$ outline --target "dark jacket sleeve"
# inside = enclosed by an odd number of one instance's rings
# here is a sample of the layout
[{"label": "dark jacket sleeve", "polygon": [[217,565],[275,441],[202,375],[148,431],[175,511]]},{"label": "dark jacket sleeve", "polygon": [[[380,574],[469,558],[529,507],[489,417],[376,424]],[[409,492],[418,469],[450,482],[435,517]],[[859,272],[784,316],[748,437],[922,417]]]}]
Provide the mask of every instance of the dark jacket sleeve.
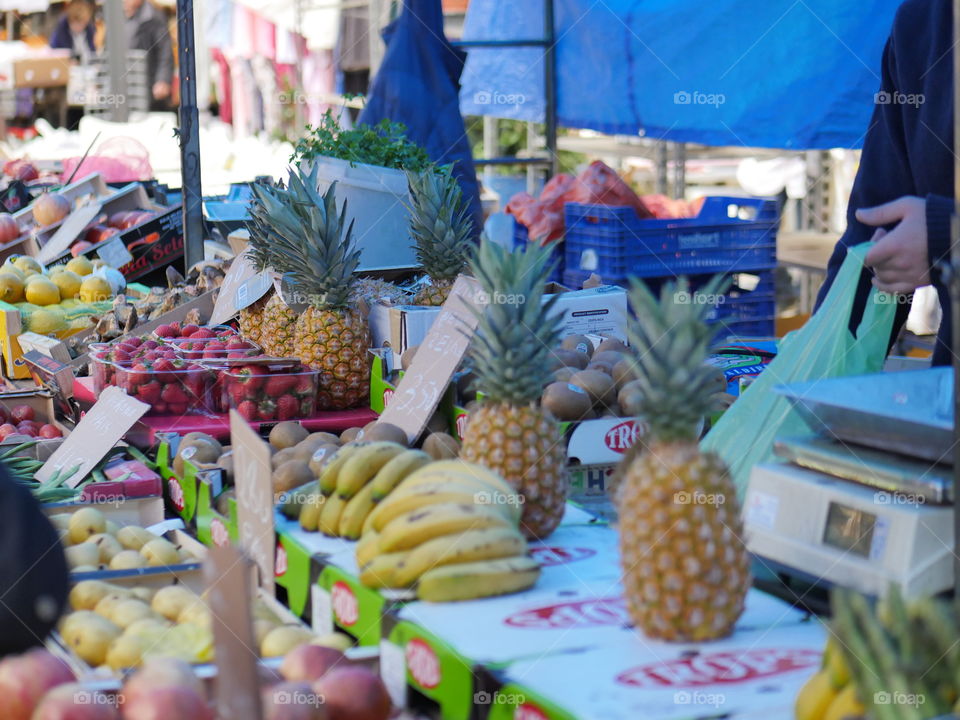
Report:
[{"label": "dark jacket sleeve", "polygon": [[[860,223],[854,215],[858,209],[884,204],[902,196],[917,194],[907,154],[907,147],[902,118],[903,104],[883,101],[897,92],[896,50],[892,34],[883,51],[880,90],[876,96],[875,108],[864,141],[859,168],[849,200],[847,215],[847,227],[834,250],[828,264],[827,277],[818,295],[815,311],[819,308],[827,294],[846,255],[847,248],[870,240],[877,228]],[[866,268],[860,279],[851,318],[851,328],[858,326],[871,286],[871,272]],[[909,305],[899,304],[893,335],[897,335],[909,311]]]},{"label": "dark jacket sleeve", "polygon": [[159,82],[172,83],[174,65],[172,51],[172,45],[166,21],[162,16],[151,18],[149,35],[152,39],[148,50],[154,57],[154,61],[147,65],[153,69],[153,77],[148,78],[149,82],[147,90],[149,94],[153,84]]},{"label": "dark jacket sleeve", "polygon": [[66,15],[64,14],[58,21],[50,37],[49,46],[55,49],[66,49],[73,50],[73,45],[72,38],[70,33]]}]

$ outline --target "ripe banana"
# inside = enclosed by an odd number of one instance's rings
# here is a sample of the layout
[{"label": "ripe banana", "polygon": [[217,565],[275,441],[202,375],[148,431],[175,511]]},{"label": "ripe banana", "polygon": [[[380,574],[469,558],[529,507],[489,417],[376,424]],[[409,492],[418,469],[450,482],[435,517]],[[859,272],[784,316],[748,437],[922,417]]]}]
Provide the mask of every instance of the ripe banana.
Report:
[{"label": "ripe banana", "polygon": [[364,520],[361,530],[361,536],[363,536],[374,531],[372,523],[374,513],[376,509],[376,506],[374,506],[373,511],[370,512]]},{"label": "ripe banana", "polygon": [[426,465],[432,461],[431,457],[422,450],[407,450],[388,461],[377,473],[372,482],[374,486],[373,499],[378,502],[388,495],[394,488],[410,474],[416,470]]},{"label": "ripe banana", "polygon": [[411,550],[402,567],[397,569],[396,580],[401,587],[412,585],[420,576],[433,568],[454,564],[521,556],[527,552],[527,543],[519,531],[514,529],[492,527],[480,530],[471,530],[456,535],[436,537]]},{"label": "ripe banana", "polygon": [[382,552],[394,552],[415,547],[437,536],[490,527],[513,527],[512,523],[491,508],[467,504],[441,503],[423,508],[419,508],[396,518],[386,526],[380,534],[379,543]]},{"label": "ripe banana", "polygon": [[303,503],[300,509],[299,522],[303,530],[312,532],[317,531],[320,517],[327,499],[318,491],[309,496]]},{"label": "ripe banana", "polygon": [[396,578],[397,574],[401,569],[410,552],[403,551],[379,555],[361,568],[359,579],[364,586],[372,588],[399,588],[404,586],[398,584]]},{"label": "ripe banana", "polygon": [[334,494],[326,498],[321,511],[318,524],[318,529],[326,535],[331,536],[337,536],[339,527],[339,519],[346,505],[347,501],[338,495]]},{"label": "ripe banana", "polygon": [[321,492],[326,495],[332,494],[336,488],[338,477],[340,470],[347,460],[362,448],[368,445],[364,443],[346,444],[340,448],[323,468],[319,478],[319,484]]},{"label": "ripe banana", "polygon": [[417,597],[422,600],[441,602],[474,599],[522,591],[534,585],[540,575],[540,568],[537,562],[529,557],[519,556],[508,558],[447,565],[429,570],[421,576],[417,585]]},{"label": "ripe banana", "polygon": [[471,481],[481,487],[487,487],[505,493],[513,493],[517,491],[500,476],[485,467],[460,460],[444,460],[432,462],[409,475],[400,485],[412,487],[422,482],[432,482],[436,480],[453,476],[458,477],[466,481]]},{"label": "ripe banana", "polygon": [[361,536],[356,548],[356,559],[358,567],[362,567],[370,562],[381,553],[379,545],[379,534],[373,530],[365,533]]},{"label": "ripe banana", "polygon": [[492,490],[478,490],[473,487],[447,482],[439,481],[435,483],[423,483],[411,489],[401,487],[391,494],[376,507],[371,526],[379,532],[398,516],[419,508],[441,503],[455,503],[488,507],[501,514],[514,525],[519,525],[521,507],[518,496],[512,494],[513,503],[493,501],[503,499]]},{"label": "ripe banana", "polygon": [[360,538],[363,524],[367,516],[374,509],[373,490],[372,483],[368,483],[347,502],[339,520],[339,536],[353,540]]},{"label": "ripe banana", "polygon": [[347,459],[339,470],[336,485],[336,493],[344,498],[351,498],[378,473],[380,469],[396,456],[404,452],[407,448],[397,443],[382,441],[370,443]]},{"label": "ripe banana", "polygon": [[280,494],[280,510],[283,515],[291,519],[297,519],[307,497],[312,494],[319,491],[319,485],[317,481],[311,481],[292,490]]}]

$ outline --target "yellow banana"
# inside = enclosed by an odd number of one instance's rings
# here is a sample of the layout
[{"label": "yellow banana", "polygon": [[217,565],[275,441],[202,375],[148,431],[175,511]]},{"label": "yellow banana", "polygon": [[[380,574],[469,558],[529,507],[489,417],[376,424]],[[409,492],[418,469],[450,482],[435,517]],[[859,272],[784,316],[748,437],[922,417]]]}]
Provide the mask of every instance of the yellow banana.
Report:
[{"label": "yellow banana", "polygon": [[379,534],[373,531],[363,533],[358,543],[356,549],[356,559],[358,566],[363,567],[381,553],[379,545]]},{"label": "yellow banana", "polygon": [[385,526],[380,534],[379,543],[382,552],[393,552],[410,549],[438,536],[488,527],[513,527],[512,523],[490,508],[467,504],[441,503],[417,509],[399,516]]},{"label": "yellow banana", "polygon": [[301,505],[299,520],[302,529],[306,531],[317,531],[321,513],[326,503],[326,497],[317,492],[310,495]]},{"label": "yellow banana", "polygon": [[402,551],[400,552],[383,554],[376,557],[369,563],[361,568],[359,579],[364,586],[372,588],[399,588],[403,586],[397,584],[396,576],[410,552]]},{"label": "yellow banana", "polygon": [[376,504],[373,509],[367,516],[364,520],[361,530],[361,536],[365,536],[367,534],[371,532],[375,532],[373,525],[373,516],[376,509]]},{"label": "yellow banana", "polygon": [[407,448],[397,443],[382,441],[372,442],[345,461],[338,473],[336,485],[336,493],[344,498],[351,498],[378,473],[380,469],[396,456],[404,452]]},{"label": "yellow banana", "polygon": [[842,720],[849,717],[864,717],[865,713],[865,709],[863,705],[857,698],[857,688],[853,683],[849,683],[842,688],[831,701],[822,717],[822,720]]},{"label": "yellow banana", "polygon": [[297,519],[306,500],[314,493],[319,493],[318,482],[314,480],[298,487],[290,491],[280,493],[279,502],[281,513],[285,516],[291,519]]},{"label": "yellow banana", "polygon": [[828,708],[836,695],[835,691],[830,681],[829,673],[825,670],[820,670],[808,679],[798,693],[795,702],[795,720],[822,720]]},{"label": "yellow banana", "polygon": [[333,536],[337,536],[339,527],[339,519],[346,505],[347,501],[336,494],[327,497],[323,504],[319,519],[318,529],[326,535]]},{"label": "yellow banana", "polygon": [[368,483],[347,502],[339,520],[339,536],[353,540],[357,540],[361,536],[362,526],[367,516],[374,509],[373,488],[372,483]]},{"label": "yellow banana", "polygon": [[517,492],[502,478],[485,467],[460,460],[443,460],[432,462],[409,475],[400,486],[413,487],[423,482],[433,482],[441,478],[457,477],[465,481],[470,481],[482,488],[487,487],[505,493]]},{"label": "yellow banana", "polygon": [[435,537],[411,550],[402,567],[398,569],[396,579],[400,586],[405,587],[411,585],[424,573],[434,568],[452,564],[456,564],[524,555],[527,551],[527,543],[519,531],[514,529],[492,527],[480,530],[471,530],[456,535]]},{"label": "yellow banana", "polygon": [[386,463],[377,473],[372,482],[374,486],[373,497],[375,501],[380,501],[386,496],[411,473],[431,462],[431,457],[422,450],[411,449],[399,454]]},{"label": "yellow banana", "polygon": [[442,602],[473,599],[516,592],[527,589],[535,584],[540,574],[540,565],[534,560],[525,556],[447,565],[429,570],[421,576],[417,585],[417,597],[422,600]]},{"label": "yellow banana", "polygon": [[375,530],[380,531],[398,516],[419,508],[441,503],[453,503],[486,506],[502,515],[515,525],[519,524],[521,507],[518,496],[512,495],[513,502],[493,502],[502,498],[493,490],[479,490],[469,486],[439,481],[431,484],[424,483],[410,490],[399,488],[376,507],[372,525]]},{"label": "yellow banana", "polygon": [[346,461],[367,444],[363,443],[354,443],[342,446],[333,456],[323,468],[319,478],[319,486],[321,491],[326,495],[332,494],[336,488],[339,473]]}]

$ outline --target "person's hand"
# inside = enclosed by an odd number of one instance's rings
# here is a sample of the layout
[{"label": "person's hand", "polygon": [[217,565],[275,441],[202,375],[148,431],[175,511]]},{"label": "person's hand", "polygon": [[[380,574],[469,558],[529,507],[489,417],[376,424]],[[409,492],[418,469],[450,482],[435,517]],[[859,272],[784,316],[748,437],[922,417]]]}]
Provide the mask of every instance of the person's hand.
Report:
[{"label": "person's hand", "polygon": [[171,88],[170,84],[165,82],[156,82],[152,87],[152,92],[154,100],[162,100],[167,98],[170,96]]},{"label": "person's hand", "polygon": [[862,208],[856,211],[856,218],[865,225],[880,226],[897,223],[889,233],[879,226],[872,239],[874,244],[865,257],[865,264],[875,270],[874,286],[881,290],[892,293],[905,294],[912,292],[917,288],[931,283],[927,238],[926,213],[926,200],[919,197],[905,196],[888,203],[870,208]]}]

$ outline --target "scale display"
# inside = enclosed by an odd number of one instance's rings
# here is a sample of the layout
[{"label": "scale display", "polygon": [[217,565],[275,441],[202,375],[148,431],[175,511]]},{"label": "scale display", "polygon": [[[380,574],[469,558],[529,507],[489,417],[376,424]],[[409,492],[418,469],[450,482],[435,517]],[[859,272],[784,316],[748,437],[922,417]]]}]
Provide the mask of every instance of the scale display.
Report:
[{"label": "scale display", "polygon": [[877,519],[876,515],[836,502],[829,503],[823,541],[827,545],[866,558],[870,557],[873,544],[874,531]]}]

